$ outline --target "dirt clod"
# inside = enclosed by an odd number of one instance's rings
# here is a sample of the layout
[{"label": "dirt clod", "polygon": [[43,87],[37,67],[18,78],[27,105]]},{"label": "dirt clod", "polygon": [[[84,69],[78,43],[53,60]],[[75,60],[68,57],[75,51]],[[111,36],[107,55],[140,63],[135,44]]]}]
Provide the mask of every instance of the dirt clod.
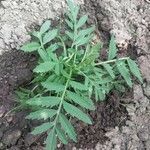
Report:
[{"label": "dirt clod", "polygon": [[6,146],[15,145],[18,140],[19,139],[21,135],[21,131],[17,129],[15,130],[11,130],[6,132],[2,139],[2,141]]}]

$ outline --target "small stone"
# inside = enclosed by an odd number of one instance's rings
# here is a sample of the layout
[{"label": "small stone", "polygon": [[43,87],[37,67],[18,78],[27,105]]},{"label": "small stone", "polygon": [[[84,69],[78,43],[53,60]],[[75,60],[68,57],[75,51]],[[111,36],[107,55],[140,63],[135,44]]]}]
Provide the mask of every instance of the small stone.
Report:
[{"label": "small stone", "polygon": [[19,150],[21,149],[16,146],[13,146],[8,150]]},{"label": "small stone", "polygon": [[150,84],[148,84],[144,89],[144,94],[148,97],[150,98]]},{"label": "small stone", "polygon": [[150,0],[145,0],[146,2],[150,4]]},{"label": "small stone", "polygon": [[3,134],[3,133],[0,129],[0,140],[2,138]]},{"label": "small stone", "polygon": [[6,132],[3,137],[2,140],[3,143],[8,146],[13,145],[15,145],[18,140],[19,139],[21,135],[21,131],[17,129],[13,130],[14,131],[11,130]]},{"label": "small stone", "polygon": [[33,144],[39,137],[39,135],[33,135],[29,133],[26,135],[26,136],[24,141],[26,146],[29,146]]},{"label": "small stone", "polygon": [[0,109],[0,117],[3,117],[4,113],[5,115],[5,111],[6,111],[4,106],[1,106]]},{"label": "small stone", "polygon": [[6,119],[8,123],[12,122],[13,118],[13,116],[7,116]]},{"label": "small stone", "polygon": [[146,144],[145,144],[147,148],[150,148],[150,138],[147,142],[146,140]]},{"label": "small stone", "polygon": [[135,114],[136,109],[133,104],[128,104],[126,108],[128,112],[130,115],[131,116]]},{"label": "small stone", "polygon": [[138,132],[138,136],[140,140],[145,141],[147,141],[149,138],[149,133],[148,129],[144,128],[142,129]]},{"label": "small stone", "polygon": [[5,147],[3,143],[1,141],[0,143],[0,150],[4,150]]},{"label": "small stone", "polygon": [[146,79],[148,83],[149,81],[150,83],[150,56],[142,56],[138,58],[140,67],[141,68],[141,72],[143,76],[143,79]]}]

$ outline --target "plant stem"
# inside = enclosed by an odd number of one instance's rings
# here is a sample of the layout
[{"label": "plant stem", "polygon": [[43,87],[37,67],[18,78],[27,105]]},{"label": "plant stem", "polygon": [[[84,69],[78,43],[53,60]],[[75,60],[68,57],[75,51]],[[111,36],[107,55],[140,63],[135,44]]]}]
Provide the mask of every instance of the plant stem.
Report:
[{"label": "plant stem", "polygon": [[55,130],[57,123],[60,112],[63,104],[64,99],[67,89],[69,83],[72,75],[72,71],[71,69],[68,80],[67,81],[62,95],[61,100],[59,104],[59,105],[56,117],[54,121],[54,125],[53,129]]},{"label": "plant stem", "polygon": [[110,60],[103,62],[95,63],[95,66],[101,65],[109,63],[111,63],[122,60],[126,60],[130,58],[128,57],[124,57],[122,58]]},{"label": "plant stem", "polygon": [[40,38],[39,38],[42,49],[45,50],[42,40],[41,36]]},{"label": "plant stem", "polygon": [[87,55],[87,51],[89,47],[89,45],[87,45],[84,55],[81,61],[81,63],[84,61]]},{"label": "plant stem", "polygon": [[76,60],[77,51],[78,47],[77,49],[77,45],[75,45],[75,50],[74,61],[74,65]]},{"label": "plant stem", "polygon": [[65,44],[63,40],[59,35],[58,37],[60,40],[63,46],[64,53],[65,57],[67,57],[67,53]]}]

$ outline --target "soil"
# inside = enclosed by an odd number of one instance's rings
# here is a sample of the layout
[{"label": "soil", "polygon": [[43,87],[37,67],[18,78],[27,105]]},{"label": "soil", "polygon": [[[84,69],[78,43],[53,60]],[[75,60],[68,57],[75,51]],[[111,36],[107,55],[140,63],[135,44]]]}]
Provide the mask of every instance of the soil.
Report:
[{"label": "soil", "polygon": [[[108,45],[108,41],[112,32],[115,35],[119,50],[119,56],[128,55],[133,58],[136,59],[141,69],[144,81],[143,85],[135,84],[132,91],[128,91],[123,95],[118,95],[118,93],[114,91],[108,96],[106,101],[97,104],[97,111],[89,113],[93,119],[93,126],[88,126],[80,122],[75,122],[74,124],[78,133],[78,143],[73,143],[71,142],[66,146],[58,144],[59,149],[65,150],[93,150],[150,150],[150,67],[150,1],[148,0],[83,0],[77,0],[76,2],[82,5],[81,14],[88,14],[90,18],[88,22],[89,25],[93,23],[97,26],[96,34],[97,34],[96,40],[100,39],[104,44],[104,49]],[[14,91],[20,86],[25,86],[32,80],[32,70],[36,62],[36,57],[31,54],[25,54],[18,51],[22,44],[31,38],[28,33],[36,26],[41,24],[46,19],[53,19],[57,21],[60,17],[60,14],[64,12],[66,5],[64,0],[57,0],[51,1],[47,0],[43,1],[37,0],[28,0],[24,1],[20,0],[4,0],[0,2],[0,54],[2,54],[0,57],[0,149],[5,150],[43,150],[43,145],[42,145],[45,135],[37,136],[32,136],[30,133],[31,129],[39,122],[30,122],[24,119],[28,112],[23,110],[17,113],[10,112],[16,104]]]},{"label": "soil", "polygon": [[[1,106],[0,117],[1,115],[0,126],[1,130],[0,132],[1,136],[0,137],[2,142],[0,144],[1,149],[33,149],[41,147],[42,150],[42,145],[45,136],[32,136],[30,133],[31,129],[38,123],[34,122],[30,122],[24,119],[27,113],[23,110],[17,113],[11,112],[8,114],[9,111],[13,109],[16,104],[16,99],[14,91],[20,86],[25,86],[31,81],[32,77],[32,70],[34,66],[37,58],[33,55],[24,54],[19,51],[11,51],[13,52],[8,52],[2,55],[0,61],[1,82],[0,83],[1,88],[0,91],[0,98]],[[116,126],[120,126],[125,125],[125,121],[127,120],[128,115],[125,107],[121,106],[118,97],[119,97],[116,92],[116,96],[113,92],[107,100],[98,104],[95,112],[90,112],[90,114],[93,119],[93,126],[87,126],[86,124],[79,122],[74,122],[78,133],[78,142],[77,144],[69,142],[71,143],[66,146],[60,146],[62,150],[65,149],[72,149],[72,147],[83,148],[94,148],[98,142],[104,143],[108,138],[104,135],[108,130]],[[38,147],[37,145],[38,142]]]}]

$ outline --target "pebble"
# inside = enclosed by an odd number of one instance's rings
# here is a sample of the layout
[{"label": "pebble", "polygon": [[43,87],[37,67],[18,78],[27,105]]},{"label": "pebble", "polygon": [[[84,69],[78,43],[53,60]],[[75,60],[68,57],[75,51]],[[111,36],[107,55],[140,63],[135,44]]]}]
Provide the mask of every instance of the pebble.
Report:
[{"label": "pebble", "polygon": [[15,145],[19,138],[20,138],[21,134],[22,134],[20,130],[16,129],[15,130],[13,129],[11,130],[6,132],[3,137],[2,140],[3,143],[8,146],[13,145]]}]

